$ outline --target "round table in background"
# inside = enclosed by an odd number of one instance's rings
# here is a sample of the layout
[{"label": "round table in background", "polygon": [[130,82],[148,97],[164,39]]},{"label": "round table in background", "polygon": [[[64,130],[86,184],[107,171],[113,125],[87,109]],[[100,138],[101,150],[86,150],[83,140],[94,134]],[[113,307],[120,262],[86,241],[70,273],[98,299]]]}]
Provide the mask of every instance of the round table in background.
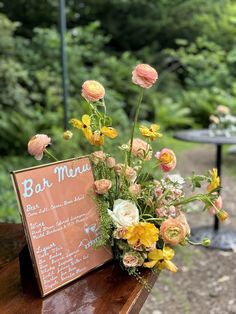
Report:
[{"label": "round table in background", "polygon": [[[236,231],[225,228],[220,228],[219,219],[215,216],[214,226],[205,226],[193,229],[192,232],[192,240],[196,242],[200,242],[204,237],[208,237],[211,241],[210,247],[225,250],[229,250],[236,249]],[[228,137],[224,136],[212,136],[209,134],[209,130],[205,129],[200,130],[188,130],[176,132],[174,135],[174,138],[179,140],[193,142],[210,144],[214,144],[216,147],[216,167],[218,171],[219,176],[221,176],[222,156],[222,146],[225,144],[236,144],[236,136],[232,136]]]}]

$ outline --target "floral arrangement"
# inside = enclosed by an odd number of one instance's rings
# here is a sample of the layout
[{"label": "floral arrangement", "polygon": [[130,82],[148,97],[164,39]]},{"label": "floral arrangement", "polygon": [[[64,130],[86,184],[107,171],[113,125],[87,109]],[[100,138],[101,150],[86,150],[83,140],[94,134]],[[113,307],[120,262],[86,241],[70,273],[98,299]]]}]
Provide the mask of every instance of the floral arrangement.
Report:
[{"label": "floral arrangement", "polygon": [[212,136],[224,136],[229,137],[233,134],[236,134],[236,116],[233,116],[230,111],[230,107],[229,109],[228,107],[223,105],[219,105],[218,107],[217,105],[216,112],[212,115],[210,115],[210,117],[209,134]]},{"label": "floral arrangement", "polygon": [[[144,93],[156,83],[158,75],[155,69],[146,64],[138,64],[132,72],[132,82],[137,85],[140,91],[129,141],[119,147],[123,160],[117,161],[112,154],[103,150],[106,138],[113,139],[118,136],[117,130],[113,128],[111,118],[106,114],[105,89],[98,81],[86,81],[82,87],[82,95],[88,103],[88,114],[84,114],[81,119],[73,119],[69,122],[74,128],[79,130],[91,145],[98,148],[90,155],[95,177],[94,190],[97,195],[96,199],[100,213],[101,233],[95,246],[104,246],[109,244],[113,247],[114,256],[128,273],[140,279],[140,269],[147,268],[156,271],[167,269],[174,273],[178,269],[172,261],[175,254],[175,246],[180,245],[188,246],[188,244],[209,245],[211,240],[204,238],[201,243],[193,243],[190,239],[191,231],[185,213],[191,209],[191,203],[196,201],[201,203],[204,210],[216,215],[222,222],[229,216],[222,208],[222,200],[219,195],[220,185],[220,179],[215,168],[204,175],[193,174],[185,179],[178,174],[170,174],[175,168],[177,163],[175,154],[170,148],[162,148],[154,154],[151,143],[162,137],[158,124],[140,125],[138,138],[135,134],[138,124],[138,118]],[[47,135],[39,134],[31,139],[28,144],[28,152],[37,159],[41,159],[44,153],[51,158],[56,159],[46,148],[51,144],[51,140]],[[64,139],[70,140],[74,134],[68,129],[63,135]],[[191,187],[191,193],[186,196],[185,187]],[[203,192],[195,193],[199,187]]]}]

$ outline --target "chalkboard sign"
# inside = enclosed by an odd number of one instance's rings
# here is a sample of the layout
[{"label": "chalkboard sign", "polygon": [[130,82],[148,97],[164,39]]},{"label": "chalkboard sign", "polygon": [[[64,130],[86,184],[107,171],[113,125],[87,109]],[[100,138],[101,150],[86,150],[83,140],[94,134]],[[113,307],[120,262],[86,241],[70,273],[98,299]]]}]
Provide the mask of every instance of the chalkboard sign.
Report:
[{"label": "chalkboard sign", "polygon": [[22,220],[36,276],[42,296],[46,295],[101,265],[113,257],[109,248],[94,249],[93,245],[99,236],[99,218],[93,190],[94,178],[89,158],[85,157],[78,159],[72,159],[12,172],[12,178],[17,196]]}]

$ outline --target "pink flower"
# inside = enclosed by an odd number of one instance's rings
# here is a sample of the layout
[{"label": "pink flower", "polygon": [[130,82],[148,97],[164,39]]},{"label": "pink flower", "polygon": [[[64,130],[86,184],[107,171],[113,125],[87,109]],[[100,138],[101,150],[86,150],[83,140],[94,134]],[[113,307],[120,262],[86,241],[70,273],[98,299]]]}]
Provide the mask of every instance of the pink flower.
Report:
[{"label": "pink flower", "polygon": [[115,167],[116,163],[116,162],[115,158],[111,157],[107,157],[106,162],[106,166],[111,169]]},{"label": "pink flower", "polygon": [[128,188],[130,189],[128,189],[130,194],[133,196],[139,196],[141,192],[141,185],[139,184],[135,184],[137,183],[133,184]]},{"label": "pink flower", "polygon": [[106,154],[102,151],[96,151],[90,155],[90,157],[93,163],[96,165],[100,162],[101,162],[105,161],[106,157]]},{"label": "pink flower", "polygon": [[140,64],[136,66],[132,73],[132,79],[133,83],[142,87],[146,89],[152,87],[158,78],[158,74],[156,70],[149,65],[147,64]]},{"label": "pink flower", "polygon": [[162,217],[160,218],[168,217],[168,213],[167,209],[163,206],[156,208],[155,212],[157,217]]},{"label": "pink flower", "polygon": [[37,160],[41,160],[43,156],[44,150],[45,150],[47,146],[51,144],[51,138],[44,134],[38,134],[34,136],[33,136],[28,143],[28,151],[30,155],[35,156],[33,157]]},{"label": "pink flower", "polygon": [[137,172],[131,167],[127,166],[125,170],[125,176],[128,181],[133,182],[136,180],[137,176]]},{"label": "pink flower", "polygon": [[223,204],[222,199],[222,197],[220,196],[213,202],[214,206],[210,207],[208,210],[208,212],[212,215],[216,215],[220,209],[222,209]]},{"label": "pink flower", "polygon": [[94,182],[95,192],[98,194],[103,194],[107,193],[112,186],[112,182],[110,180],[104,179],[100,179],[102,180],[98,180]]},{"label": "pink flower", "polygon": [[167,148],[165,148],[158,152],[156,153],[155,156],[159,161],[160,163],[160,167],[164,172],[168,172],[174,169],[175,169],[176,165],[176,157],[173,151]]},{"label": "pink flower", "polygon": [[103,98],[104,98],[105,94],[105,90],[103,86],[98,82],[94,80],[88,80],[84,82],[82,86],[82,96],[88,101],[94,102],[98,101]]},{"label": "pink flower", "polygon": [[[150,145],[146,142],[138,138],[134,138],[136,139],[133,139],[132,149],[131,152],[133,156],[140,158],[144,160],[150,160],[152,157],[152,149]],[[130,146],[130,141],[129,144]]]}]

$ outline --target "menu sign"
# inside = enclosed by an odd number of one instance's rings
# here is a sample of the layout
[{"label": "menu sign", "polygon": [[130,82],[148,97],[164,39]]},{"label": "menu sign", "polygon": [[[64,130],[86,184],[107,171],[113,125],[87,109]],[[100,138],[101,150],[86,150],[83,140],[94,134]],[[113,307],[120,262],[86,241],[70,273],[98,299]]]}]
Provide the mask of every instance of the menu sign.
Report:
[{"label": "menu sign", "polygon": [[93,186],[94,180],[90,160],[86,157],[84,158],[67,160],[13,172],[12,177],[15,189],[17,194],[21,215],[34,268],[42,296],[44,296],[104,263],[112,258],[111,250],[105,248],[95,249],[93,246],[99,236],[99,217],[93,192]]}]

